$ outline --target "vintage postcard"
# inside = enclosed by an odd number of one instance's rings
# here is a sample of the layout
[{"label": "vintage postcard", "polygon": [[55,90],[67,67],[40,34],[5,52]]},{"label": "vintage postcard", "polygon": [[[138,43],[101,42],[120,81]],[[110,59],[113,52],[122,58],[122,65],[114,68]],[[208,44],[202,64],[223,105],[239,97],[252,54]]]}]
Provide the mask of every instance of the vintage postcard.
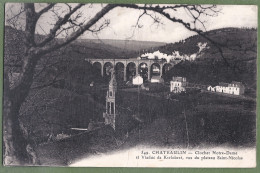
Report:
[{"label": "vintage postcard", "polygon": [[3,165],[8,166],[55,166],[78,167],[182,167],[249,168],[256,167],[256,131],[257,50],[258,10],[256,5],[220,5],[162,4],[102,4],[54,3],[5,3],[4,49],[3,137]]}]

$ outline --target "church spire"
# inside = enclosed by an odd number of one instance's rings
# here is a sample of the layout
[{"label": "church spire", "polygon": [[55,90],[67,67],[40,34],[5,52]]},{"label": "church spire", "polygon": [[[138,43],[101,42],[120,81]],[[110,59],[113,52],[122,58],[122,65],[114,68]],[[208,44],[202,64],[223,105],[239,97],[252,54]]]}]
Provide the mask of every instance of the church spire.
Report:
[{"label": "church spire", "polygon": [[110,80],[108,89],[106,99],[106,112],[103,113],[103,117],[105,118],[105,124],[108,125],[112,126],[115,131],[116,128],[116,115],[117,111],[116,110],[116,96],[115,98],[117,88],[117,84],[116,80],[115,73],[114,69],[111,69],[111,78]]},{"label": "church spire", "polygon": [[110,89],[113,90],[117,90],[117,84],[116,80],[115,71],[113,67],[111,70],[111,78],[109,84],[109,91]]}]

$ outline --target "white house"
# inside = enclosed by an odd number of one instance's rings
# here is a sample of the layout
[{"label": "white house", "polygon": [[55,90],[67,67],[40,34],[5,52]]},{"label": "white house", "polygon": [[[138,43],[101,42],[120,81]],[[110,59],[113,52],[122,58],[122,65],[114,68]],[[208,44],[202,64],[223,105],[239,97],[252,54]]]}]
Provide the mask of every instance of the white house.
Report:
[{"label": "white house", "polygon": [[170,83],[170,92],[177,93],[179,93],[187,90],[186,89],[185,87],[187,86],[186,78],[184,77],[173,77],[171,82]]},{"label": "white house", "polygon": [[239,95],[243,95],[245,90],[245,89],[244,85],[240,82],[232,81],[228,86],[228,91],[226,91],[230,94]]},{"label": "white house", "polygon": [[219,85],[216,86],[216,92],[227,93],[228,89],[228,85],[230,84],[221,82],[220,81]]},{"label": "white house", "polygon": [[245,88],[241,82],[236,82],[234,81],[230,83],[226,83],[220,82],[219,85],[218,85],[214,87],[210,86],[209,85],[207,89],[208,91],[217,92],[229,94],[236,95],[240,95],[244,94],[244,92]]},{"label": "white house", "polygon": [[164,82],[163,78],[162,78],[159,76],[153,76],[151,79],[151,83],[163,83]]},{"label": "white house", "polygon": [[133,78],[133,83],[132,81],[133,85],[142,85],[143,83],[143,79],[139,74]]}]

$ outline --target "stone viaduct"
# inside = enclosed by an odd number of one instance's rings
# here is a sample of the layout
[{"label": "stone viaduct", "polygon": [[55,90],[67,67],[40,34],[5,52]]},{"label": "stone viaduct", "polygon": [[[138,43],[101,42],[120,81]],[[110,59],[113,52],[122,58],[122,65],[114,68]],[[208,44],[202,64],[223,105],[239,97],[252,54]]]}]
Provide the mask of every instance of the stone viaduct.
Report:
[{"label": "stone viaduct", "polygon": [[168,70],[181,61],[178,60],[172,61],[169,63],[164,59],[85,59],[88,61],[93,65],[98,64],[101,66],[101,75],[104,76],[104,71],[107,65],[113,66],[115,69],[116,71],[116,66],[119,64],[123,65],[124,81],[127,81],[127,69],[128,69],[130,64],[135,67],[135,74],[139,74],[139,72],[141,65],[145,64],[148,70],[147,72],[148,74],[148,80],[150,80],[152,76],[152,70],[155,65],[158,70],[159,70],[159,75],[162,76],[166,69],[167,70]]}]

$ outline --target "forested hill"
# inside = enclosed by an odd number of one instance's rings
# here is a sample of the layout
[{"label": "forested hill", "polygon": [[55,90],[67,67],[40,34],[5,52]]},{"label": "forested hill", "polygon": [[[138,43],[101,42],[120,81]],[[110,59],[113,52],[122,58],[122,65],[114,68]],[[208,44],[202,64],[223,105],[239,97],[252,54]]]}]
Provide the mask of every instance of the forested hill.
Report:
[{"label": "forested hill", "polygon": [[[218,43],[224,46],[227,45],[227,46],[243,48],[248,48],[253,50],[256,51],[257,30],[253,28],[252,29],[238,28],[224,28],[222,29],[212,30],[205,33],[206,36]],[[197,35],[195,35],[180,41],[176,43],[172,43],[168,44],[158,47],[158,50],[163,53],[170,54],[174,51],[179,51],[181,55],[182,54],[185,54],[190,55],[195,53],[199,51],[198,43],[203,43],[207,42],[211,52],[214,53],[215,47],[215,46],[206,39],[204,37]]]},{"label": "forested hill", "polygon": [[137,52],[147,49],[162,46],[166,45],[166,43],[164,42],[146,41],[129,40],[125,40],[107,39],[78,39],[77,42],[84,44],[88,44],[90,43],[108,45],[116,48],[120,48],[120,50],[127,51],[133,51]]},{"label": "forested hill", "polygon": [[[206,36],[218,43],[223,53],[223,56],[221,56],[220,52],[214,44],[202,37],[197,35],[188,38],[177,43],[169,44],[158,48],[161,52],[169,54],[178,51],[180,55],[185,55],[189,56],[196,53],[196,59],[193,61],[189,61],[185,60],[180,63],[173,68],[165,77],[169,79],[174,75],[186,76],[190,82],[198,83],[215,85],[221,82],[242,81],[247,87],[251,88],[256,89],[256,71],[257,49],[257,29],[224,28],[207,32]],[[198,43],[206,43],[207,47],[206,49],[199,51]]]}]

